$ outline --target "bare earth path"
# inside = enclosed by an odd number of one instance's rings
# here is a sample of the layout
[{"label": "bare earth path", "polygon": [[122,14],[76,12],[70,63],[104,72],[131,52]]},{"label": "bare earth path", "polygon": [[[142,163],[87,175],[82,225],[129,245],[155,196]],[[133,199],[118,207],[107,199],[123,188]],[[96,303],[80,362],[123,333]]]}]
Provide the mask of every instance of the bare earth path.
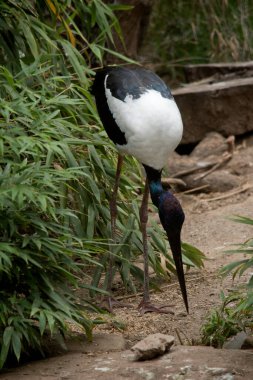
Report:
[{"label": "bare earth path", "polygon": [[[201,197],[181,196],[181,201],[186,212],[186,220],[183,233],[183,240],[192,244],[204,251],[208,258],[204,270],[191,270],[186,276],[189,295],[190,314],[186,316],[176,280],[164,285],[162,293],[153,293],[151,297],[159,303],[174,305],[175,315],[163,315],[147,314],[141,317],[135,309],[141,299],[137,297],[129,300],[133,305],[134,309],[117,309],[115,316],[107,318],[109,322],[96,328],[94,341],[91,345],[83,339],[79,339],[69,344],[69,353],[64,355],[28,364],[0,375],[0,379],[8,380],[13,379],[42,380],[68,379],[72,380],[87,379],[148,379],[169,379],[173,380],[190,379],[213,379],[220,380],[253,379],[253,351],[233,350],[217,350],[206,347],[190,347],[177,345],[167,354],[158,359],[139,363],[129,361],[126,349],[149,334],[159,332],[176,336],[176,328],[184,343],[198,342],[200,338],[200,327],[208,312],[219,303],[219,295],[222,288],[226,290],[234,286],[229,278],[222,284],[216,272],[220,267],[231,260],[230,256],[224,254],[224,250],[229,248],[233,244],[242,242],[253,235],[252,227],[232,222],[227,218],[235,214],[253,217],[253,191],[249,191],[222,201],[208,202]],[[122,333],[114,327],[120,323],[125,328]]]}]

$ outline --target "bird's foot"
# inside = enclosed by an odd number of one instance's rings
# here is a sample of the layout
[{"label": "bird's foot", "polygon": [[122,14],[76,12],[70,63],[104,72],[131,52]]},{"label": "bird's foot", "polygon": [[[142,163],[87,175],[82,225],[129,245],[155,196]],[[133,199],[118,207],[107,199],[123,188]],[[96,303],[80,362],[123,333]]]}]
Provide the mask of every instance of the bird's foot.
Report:
[{"label": "bird's foot", "polygon": [[169,307],[170,306],[166,305],[160,306],[158,307],[152,304],[151,303],[150,301],[146,301],[142,300],[138,307],[139,312],[140,310],[141,315],[143,315],[146,313],[151,312],[165,314],[174,314],[174,311],[170,310],[172,309],[165,309]]},{"label": "bird's foot", "polygon": [[104,309],[111,313],[113,313],[113,309],[118,307],[119,308],[128,307],[126,308],[131,308],[132,306],[132,305],[122,302],[118,301],[118,300],[111,296],[109,296],[104,298],[100,304],[100,308]]}]

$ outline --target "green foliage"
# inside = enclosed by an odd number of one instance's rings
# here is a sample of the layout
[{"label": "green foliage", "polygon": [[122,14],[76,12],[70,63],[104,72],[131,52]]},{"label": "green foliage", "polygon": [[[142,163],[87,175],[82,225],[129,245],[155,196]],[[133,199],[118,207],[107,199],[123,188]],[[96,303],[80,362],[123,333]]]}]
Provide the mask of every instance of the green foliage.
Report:
[{"label": "green foliage", "polygon": [[[1,230],[0,249],[0,282],[1,286],[0,325],[0,368],[4,364],[9,355],[14,354],[18,361],[21,354],[35,349],[41,349],[42,336],[48,333],[52,334],[58,331],[63,334],[71,322],[82,325],[90,339],[93,323],[87,315],[86,310],[92,307],[88,299],[77,299],[73,292],[81,283],[87,289],[91,280],[87,274],[87,268],[101,267],[99,260],[108,252],[108,240],[102,241],[98,237],[108,238],[109,211],[104,204],[111,187],[114,158],[104,132],[93,123],[98,121],[93,101],[88,91],[93,73],[90,67],[91,59],[102,59],[107,38],[111,39],[111,29],[114,24],[118,27],[115,17],[111,9],[98,0],[86,4],[79,16],[86,20],[87,36],[81,33],[74,22],[81,22],[76,13],[76,6],[81,6],[80,1],[40,2],[32,3],[25,0],[19,2],[13,1],[1,1],[0,68],[0,226]],[[88,40],[82,55],[77,48],[83,39],[90,38],[95,29],[97,33],[96,45]],[[126,195],[132,188],[131,182],[126,181]]]},{"label": "green foliage", "polygon": [[[107,40],[112,41],[112,27],[120,34],[119,26],[112,9],[120,9],[120,5],[106,5],[100,0],[92,0],[87,2],[70,0],[55,1],[51,0],[33,2],[8,0],[0,2],[0,163],[0,296],[0,368],[11,354],[19,360],[22,353],[28,353],[34,349],[42,349],[42,338],[45,334],[64,333],[72,323],[82,326],[90,339],[94,322],[87,315],[87,309],[94,308],[89,299],[88,294],[106,293],[103,289],[98,289],[103,274],[107,267],[108,253],[111,247],[110,218],[108,203],[115,177],[116,155],[99,121],[94,103],[89,91],[93,75],[92,64],[101,63],[105,52],[114,53],[107,48]],[[141,186],[139,169],[134,159],[126,158],[124,168],[132,176],[122,176],[119,194],[119,216],[117,221],[118,243],[112,250],[125,286],[134,290],[133,277],[142,280],[142,271],[133,263],[142,250],[141,234],[139,230],[139,218],[137,190]],[[150,227],[151,243],[151,262],[156,272],[163,275],[168,272],[161,267],[160,250],[161,244],[171,263],[169,267],[173,270],[173,263],[167,253],[168,246],[159,228],[156,237]],[[202,257],[193,255],[193,250],[188,247],[185,251],[188,265],[202,265]],[[86,288],[87,296],[77,299],[74,292],[80,287]]]},{"label": "green foliage", "polygon": [[[90,74],[90,64],[97,61],[101,64],[105,51],[123,58],[124,57],[106,47],[107,40],[113,41],[113,29],[122,39],[119,23],[113,11],[128,9],[125,5],[105,5],[102,0],[81,1],[75,0],[41,0],[34,2],[26,0],[17,1],[9,0],[0,0],[0,10],[1,14],[0,27],[0,63],[14,70],[20,69],[21,62],[30,63],[42,53],[47,53],[55,66],[55,72],[65,74],[71,70],[87,87],[87,74]],[[73,66],[74,72],[69,66]]]},{"label": "green foliage", "polygon": [[[4,364],[9,350],[13,352],[18,360],[22,351],[26,351],[30,347],[40,346],[40,337],[47,329],[52,333],[58,330],[62,333],[66,328],[66,321],[73,321],[82,324],[90,337],[92,323],[85,315],[73,296],[71,288],[76,287],[78,278],[82,275],[84,268],[94,262],[93,255],[98,249],[94,244],[90,244],[71,232],[72,228],[70,220],[79,219],[69,206],[71,202],[69,197],[84,175],[81,167],[68,168],[68,152],[81,142],[73,137],[72,124],[59,108],[65,106],[66,111],[79,103],[78,99],[61,95],[52,102],[52,91],[47,91],[46,83],[40,84],[41,67],[34,66],[34,72],[30,67],[28,77],[24,70],[14,77],[6,68],[0,68],[1,100],[0,111],[1,115],[0,144],[1,148],[0,161],[0,227],[1,231],[0,248],[0,276],[1,292],[0,319],[0,340],[1,344],[0,367]],[[43,65],[43,74],[49,73],[50,66]],[[27,86],[28,79],[33,81],[33,88]],[[51,79],[49,86],[53,86],[54,78]],[[82,268],[78,263],[77,259],[81,260]]]},{"label": "green foliage", "polygon": [[[233,279],[236,275],[241,276],[243,275],[245,271],[253,267],[253,240],[252,238],[243,243],[238,245],[236,249],[227,251],[227,253],[236,255],[240,254],[244,254],[245,258],[231,263],[223,267],[221,271],[222,275],[227,275],[233,271]],[[239,216],[237,216],[231,219],[236,222],[251,225],[253,225],[253,220],[250,218]],[[248,282],[248,287],[253,289],[253,273]]]},{"label": "green foliage", "polygon": [[229,296],[225,296],[224,293],[221,294],[222,304],[217,310],[213,310],[208,317],[202,328],[202,343],[206,345],[210,345],[216,348],[222,348],[227,339],[241,331],[245,331],[247,327],[252,327],[251,317],[251,313],[247,310],[242,311],[241,307],[244,301],[243,300],[245,296],[242,292],[237,291]]},{"label": "green foliage", "polygon": [[[251,276],[247,283],[240,284],[231,294],[226,296],[222,292],[222,304],[218,309],[213,311],[203,326],[202,330],[203,336],[203,343],[217,347],[222,347],[226,339],[247,328],[251,330],[253,329],[252,315],[253,315],[253,276],[251,273]],[[253,265],[253,239],[249,239],[245,243],[239,244],[237,249],[226,251],[230,254],[244,254],[246,258],[231,262],[221,269],[221,273],[223,276],[227,276],[231,274],[233,279],[237,276],[241,276],[248,270],[252,269]],[[253,225],[253,219],[241,216],[237,216],[231,219],[236,222],[251,225]]]},{"label": "green foliage", "polygon": [[220,1],[198,0],[190,1],[186,0],[176,1],[168,1],[160,0],[155,2],[153,10],[150,29],[146,41],[147,47],[146,51],[151,51],[153,56],[152,60],[156,59],[164,64],[171,72],[174,76],[179,74],[179,68],[188,63],[222,62],[251,60],[253,49],[253,6],[252,1],[248,0],[242,1],[230,1],[224,0]]}]

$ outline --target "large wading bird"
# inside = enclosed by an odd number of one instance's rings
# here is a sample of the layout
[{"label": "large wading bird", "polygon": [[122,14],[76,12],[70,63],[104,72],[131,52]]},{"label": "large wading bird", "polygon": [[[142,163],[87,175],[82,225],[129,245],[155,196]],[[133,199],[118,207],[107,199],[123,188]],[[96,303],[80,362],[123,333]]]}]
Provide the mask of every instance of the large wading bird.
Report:
[{"label": "large wading bird", "polygon": [[[91,92],[95,97],[98,114],[109,137],[115,145],[118,151],[118,159],[115,183],[110,204],[112,241],[116,241],[116,223],[117,209],[116,200],[124,154],[133,155],[144,167],[146,174],[146,179],[142,203],[140,209],[140,222],[143,240],[144,270],[144,295],[139,307],[141,313],[150,312],[167,313],[163,306],[157,307],[150,302],[149,288],[148,261],[147,233],[146,229],[148,217],[148,198],[150,193],[153,204],[157,207],[161,223],[167,235],[175,264],[181,291],[187,312],[188,308],[187,294],[183,269],[180,235],[185,216],[179,201],[170,191],[163,188],[161,181],[162,168],[166,165],[169,156],[175,149],[181,140],[183,129],[181,115],[170,90],[162,80],[153,72],[139,67],[131,69],[113,66],[97,70]],[[113,258],[111,253],[108,285],[107,289],[110,294],[108,298],[108,309],[112,311],[114,301],[111,295]]]}]

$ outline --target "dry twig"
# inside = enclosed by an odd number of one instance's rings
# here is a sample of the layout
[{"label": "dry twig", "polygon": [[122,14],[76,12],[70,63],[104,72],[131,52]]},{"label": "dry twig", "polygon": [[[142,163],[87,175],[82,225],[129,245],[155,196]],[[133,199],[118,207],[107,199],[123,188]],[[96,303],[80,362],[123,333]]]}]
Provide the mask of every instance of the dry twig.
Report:
[{"label": "dry twig", "polygon": [[243,192],[253,187],[253,185],[251,184],[245,184],[241,186],[241,187],[234,190],[230,192],[213,198],[205,199],[205,200],[209,202],[210,201],[214,201],[223,199],[228,198],[232,196]]},{"label": "dry twig", "polygon": [[224,164],[226,162],[232,158],[232,153],[226,153],[224,157],[217,162],[213,164],[215,165],[210,169],[204,173],[200,174],[194,178],[194,181],[201,179],[202,179],[207,176],[213,172],[218,168]]},{"label": "dry twig", "polygon": [[162,181],[162,185],[180,185],[186,187],[186,183],[181,179],[172,177],[170,178],[162,178],[161,183]]},{"label": "dry twig", "polygon": [[182,194],[188,194],[201,190],[208,188],[210,186],[207,184],[200,186],[187,190],[182,192]]},{"label": "dry twig", "polygon": [[210,167],[211,167],[217,163],[217,161],[213,162],[207,162],[202,164],[201,166],[197,164],[198,165],[192,168],[183,170],[176,173],[172,175],[172,178],[179,177],[181,177],[194,173],[194,172],[209,168]]}]

